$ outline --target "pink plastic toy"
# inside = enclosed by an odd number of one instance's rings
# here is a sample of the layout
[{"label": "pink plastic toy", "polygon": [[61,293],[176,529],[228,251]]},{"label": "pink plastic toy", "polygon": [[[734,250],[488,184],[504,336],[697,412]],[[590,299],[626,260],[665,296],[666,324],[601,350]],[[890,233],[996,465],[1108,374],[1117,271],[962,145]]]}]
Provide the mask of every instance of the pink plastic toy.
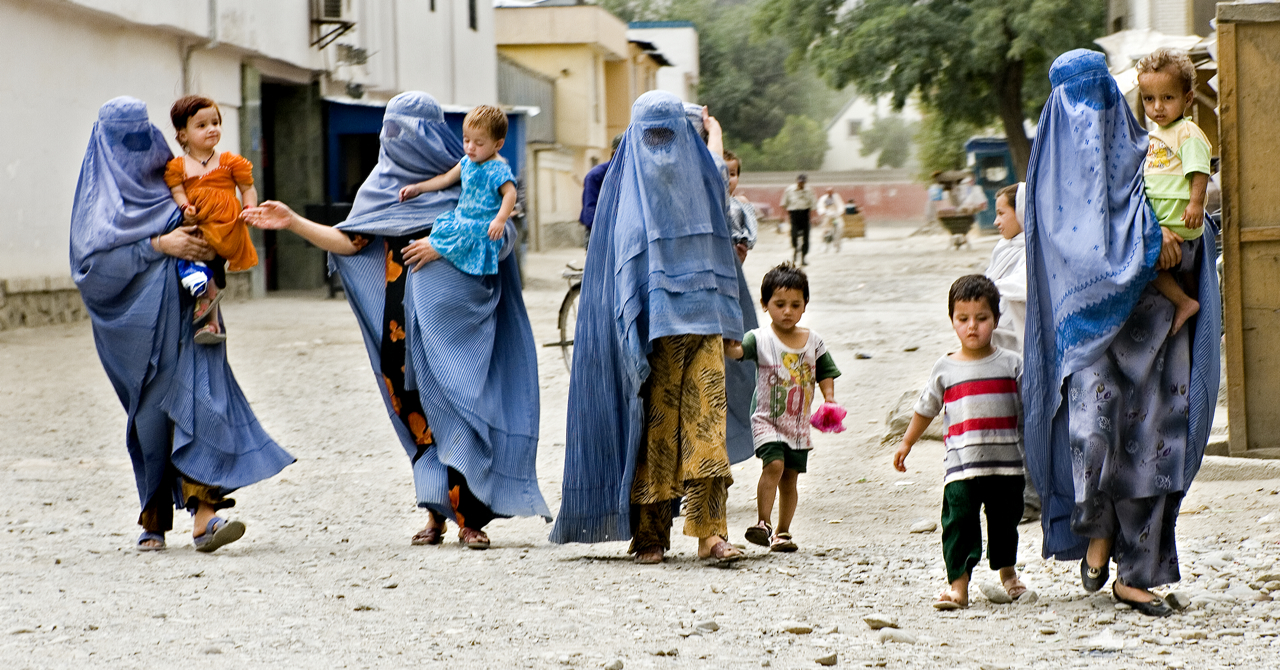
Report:
[{"label": "pink plastic toy", "polygon": [[815,428],[824,433],[841,432],[845,430],[843,421],[847,414],[846,410],[834,403],[823,403],[819,409],[812,415],[810,423]]}]

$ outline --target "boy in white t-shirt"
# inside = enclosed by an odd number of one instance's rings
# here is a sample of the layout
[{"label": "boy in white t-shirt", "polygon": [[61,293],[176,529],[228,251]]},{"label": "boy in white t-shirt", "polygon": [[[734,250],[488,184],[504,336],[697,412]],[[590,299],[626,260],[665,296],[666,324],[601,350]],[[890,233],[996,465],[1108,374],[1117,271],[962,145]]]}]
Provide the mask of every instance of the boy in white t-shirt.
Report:
[{"label": "boy in white t-shirt", "polygon": [[[810,448],[810,414],[815,385],[819,387],[826,403],[835,403],[834,380],[840,374],[818,333],[797,325],[804,313],[810,296],[807,275],[792,263],[784,263],[767,272],[761,286],[761,302],[770,316],[772,324],[748,332],[741,343],[727,343],[725,351],[730,358],[757,362],[757,382],[751,420],[755,453],[764,463],[757,490],[758,523],[746,531],[746,540],[778,552],[793,552],[798,548],[788,530],[798,504],[797,478],[807,469],[807,458]],[[777,533],[770,525],[775,495],[780,499]]]}]

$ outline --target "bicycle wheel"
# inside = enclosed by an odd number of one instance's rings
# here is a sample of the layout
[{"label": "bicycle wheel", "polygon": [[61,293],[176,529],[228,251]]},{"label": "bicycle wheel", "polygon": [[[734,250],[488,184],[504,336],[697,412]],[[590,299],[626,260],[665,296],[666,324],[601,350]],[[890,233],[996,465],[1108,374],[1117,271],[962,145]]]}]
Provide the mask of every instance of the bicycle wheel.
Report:
[{"label": "bicycle wheel", "polygon": [[573,340],[576,324],[578,301],[581,288],[580,283],[571,285],[562,302],[559,312],[558,324],[560,332],[562,352],[566,369],[572,369],[572,358]]}]

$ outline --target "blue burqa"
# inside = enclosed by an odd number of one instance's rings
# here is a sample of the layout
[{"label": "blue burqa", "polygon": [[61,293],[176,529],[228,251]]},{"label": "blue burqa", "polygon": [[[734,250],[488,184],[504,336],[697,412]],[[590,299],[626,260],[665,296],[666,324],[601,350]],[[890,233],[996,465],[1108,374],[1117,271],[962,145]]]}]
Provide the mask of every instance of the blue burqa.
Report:
[{"label": "blue burqa", "polygon": [[[1072,561],[1083,556],[1088,540],[1071,531],[1071,517],[1077,502],[1073,481],[1068,409],[1063,397],[1064,381],[1104,356],[1133,313],[1154,275],[1163,235],[1144,194],[1142,171],[1148,145],[1147,137],[1128,108],[1100,53],[1077,49],[1059,56],[1050,70],[1052,92],[1041,116],[1027,174],[1025,226],[1028,274],[1028,292],[1023,389],[1027,469],[1043,501],[1044,555]],[[1194,322],[1195,337],[1191,347],[1188,430],[1180,488],[1185,493],[1200,466],[1208,436],[1218,387],[1220,311],[1212,243],[1201,245],[1199,284],[1201,309]]]},{"label": "blue burqa", "polygon": [[[474,276],[459,271],[445,259],[434,261],[408,274],[404,300],[406,345],[405,388],[418,392],[435,444],[412,464],[418,505],[455,519],[447,487],[449,467],[463,475],[472,493],[498,516],[551,516],[536,482],[536,452],[539,427],[539,395],[535,346],[522,295],[516,260],[510,255],[515,229],[509,222],[498,275]],[[459,187],[423,194],[402,203],[397,202],[400,188],[447,172],[464,156],[461,141],[448,129],[440,105],[426,92],[405,92],[390,100],[384,118],[379,163],[358,191],[350,217],[336,228],[374,238],[362,251],[350,256],[331,255],[331,263],[341,274],[346,295],[360,325],[375,376],[394,428],[411,460],[419,452],[412,433],[396,414],[380,371],[387,268],[383,237],[426,237],[437,216],[456,207]]]},{"label": "blue burqa", "polygon": [[743,335],[742,311],[738,301],[738,279],[726,217],[724,181],[709,151],[685,115],[681,101],[670,93],[656,91],[643,94],[633,105],[632,120],[613,159],[601,191],[582,283],[570,385],[562,502],[551,537],[555,543],[616,541],[630,539],[630,495],[643,428],[642,386],[649,374],[648,355],[656,338],[682,334],[719,335],[739,341]]},{"label": "blue burqa", "polygon": [[184,302],[176,269],[177,260],[152,249],[150,237],[173,230],[182,219],[163,178],[164,165],[173,157],[160,131],[149,122],[144,102],[121,96],[102,105],[83,161],[73,205],[70,233],[70,268],[90,315],[98,354],[128,417],[126,436],[141,504],[146,509],[157,494],[170,493],[180,508],[182,502],[177,475],[217,488],[224,494],[272,476],[294,461],[262,428],[230,371],[224,345],[203,346],[193,343],[192,303]]}]

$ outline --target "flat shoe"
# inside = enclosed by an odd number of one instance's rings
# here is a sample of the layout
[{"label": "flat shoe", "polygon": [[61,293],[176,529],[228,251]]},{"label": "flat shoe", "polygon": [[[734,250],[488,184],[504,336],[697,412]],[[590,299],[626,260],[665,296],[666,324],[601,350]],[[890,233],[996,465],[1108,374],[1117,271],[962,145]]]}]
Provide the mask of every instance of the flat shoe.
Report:
[{"label": "flat shoe", "polygon": [[223,296],[223,292],[219,291],[206,305],[203,311],[198,309],[193,310],[193,325],[199,325],[205,322],[213,314],[214,310],[220,302]]},{"label": "flat shoe", "polygon": [[712,546],[707,556],[698,556],[705,562],[720,565],[726,565],[740,560],[746,556],[726,541],[722,539]]},{"label": "flat shoe", "polygon": [[204,553],[210,553],[221,547],[236,541],[242,537],[246,530],[245,523],[238,521],[228,521],[216,516],[208,522],[205,533],[198,537],[193,538],[193,542],[197,551]]},{"label": "flat shoe", "polygon": [[768,522],[762,521],[756,525],[749,528],[745,531],[745,539],[753,544],[761,546],[769,546],[773,530]]},{"label": "flat shoe", "polygon": [[1099,568],[1095,568],[1089,565],[1086,558],[1081,558],[1080,568],[1082,584],[1086,591],[1091,593],[1099,591],[1107,582],[1109,578],[1109,561]]},{"label": "flat shoe", "polygon": [[788,553],[797,551],[798,547],[789,532],[780,532],[774,536],[770,545],[770,551],[775,552]]},{"label": "flat shoe", "polygon": [[634,563],[649,565],[662,563],[664,556],[664,550],[660,548],[654,548],[636,552],[634,559]]},{"label": "flat shoe", "polygon": [[1136,601],[1126,599],[1120,596],[1116,587],[1119,583],[1118,579],[1113,585],[1113,595],[1118,602],[1128,605],[1133,609],[1147,616],[1159,618],[1170,616],[1174,612],[1163,599],[1156,597],[1149,601]]},{"label": "flat shoe", "polygon": [[934,609],[941,611],[949,611],[967,608],[967,603],[961,603],[953,599],[952,591],[949,589],[939,594],[938,598],[932,605]]},{"label": "flat shoe", "polygon": [[227,336],[219,331],[217,324],[210,322],[197,331],[193,338],[196,343],[202,345],[215,345],[225,342]]},{"label": "flat shoe", "polygon": [[482,531],[470,528],[464,527],[459,530],[459,541],[466,545],[468,549],[477,550],[484,550],[490,548],[490,541],[487,535]]}]

